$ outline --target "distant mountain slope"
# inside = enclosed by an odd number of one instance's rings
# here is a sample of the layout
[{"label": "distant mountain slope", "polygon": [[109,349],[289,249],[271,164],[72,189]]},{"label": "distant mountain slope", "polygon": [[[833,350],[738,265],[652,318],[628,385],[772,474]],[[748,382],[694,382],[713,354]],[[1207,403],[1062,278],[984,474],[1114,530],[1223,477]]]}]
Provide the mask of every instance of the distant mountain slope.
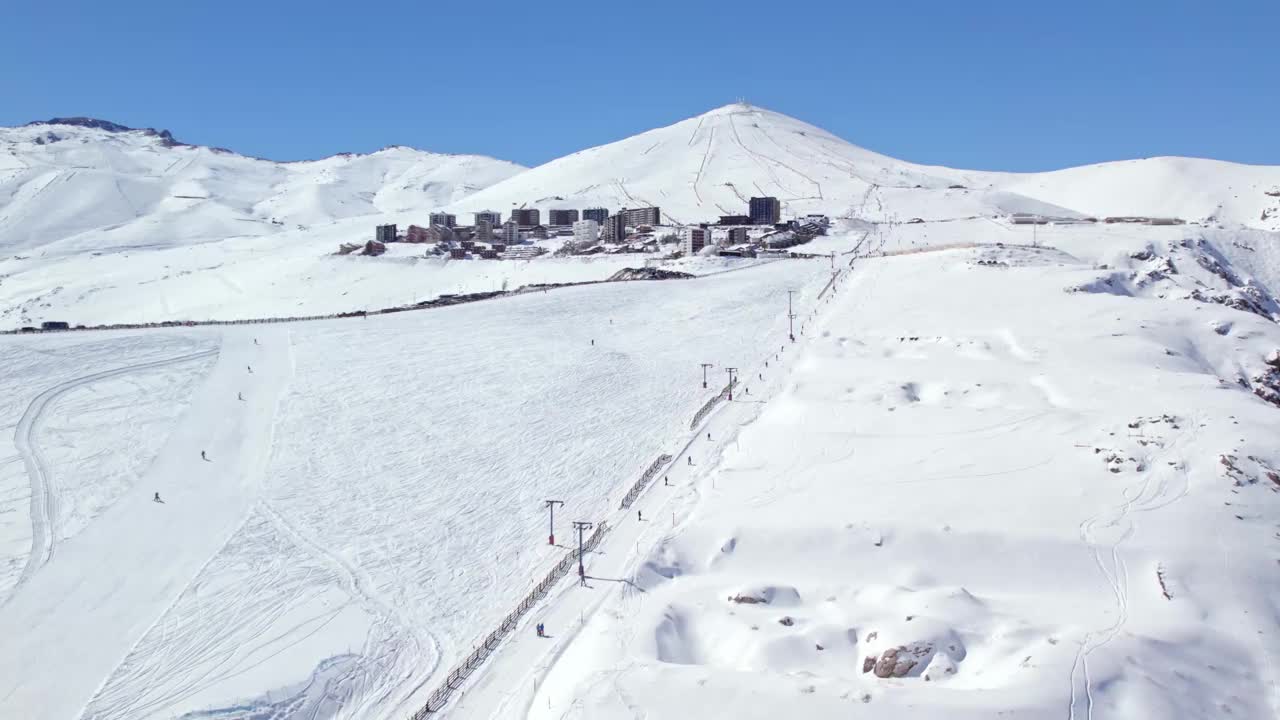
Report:
[{"label": "distant mountain slope", "polygon": [[560,158],[496,184],[453,205],[460,213],[484,209],[508,211],[513,207],[660,206],[667,222],[684,223],[712,220],[719,214],[742,214],[750,196],[778,196],[787,215],[816,212],[878,220],[890,217],[936,219],[1021,212],[1073,215],[1152,215],[1181,217],[1275,231],[1280,229],[1280,198],[1266,192],[1280,193],[1280,168],[1185,158],[1166,158],[1108,163],[1045,173],[1024,174],[971,171],[912,164],[863,149],[814,126],[766,109],[735,103],[668,126]]},{"label": "distant mountain slope", "polygon": [[[486,157],[441,155],[396,146],[366,155],[339,155],[315,161],[279,163],[181,143],[166,131],[137,130],[82,117],[0,129],[0,329],[52,320],[91,323],[299,315],[387,307],[452,293],[493,290],[530,283],[601,279],[642,258],[614,256],[596,263],[581,258],[474,263],[424,257],[422,247],[399,245],[382,258],[332,257],[339,244],[365,242],[380,222],[425,224],[431,211],[450,210],[468,225],[471,212],[488,208],[508,215],[513,207],[564,208],[661,206],[664,223],[713,222],[720,214],[745,214],[750,196],[778,196],[785,217],[817,212],[852,221],[925,223],[920,243],[993,242],[1019,236],[997,218],[1019,211],[1069,217],[1125,215],[1172,216],[1194,223],[1176,232],[1185,239],[1207,238],[1242,278],[1256,280],[1273,295],[1280,284],[1280,168],[1185,158],[1133,160],[1031,174],[959,170],[908,163],[855,146],[820,128],[763,108],[737,103],[603,146],[590,148],[530,169]],[[1098,225],[1087,230],[1103,249],[1121,235],[1145,234],[1139,227]],[[958,232],[956,220],[977,220],[985,232]],[[840,222],[839,228],[867,228],[861,222]],[[1045,238],[1026,227],[1027,242]]]},{"label": "distant mountain slope", "polygon": [[524,170],[521,166],[481,156],[436,154],[397,146],[366,155],[343,154],[315,161],[282,163],[246,157],[222,150],[181,144],[165,131],[128,129],[105,121],[75,118],[0,130],[0,253],[21,254],[38,250],[54,256],[120,248],[168,246],[240,236],[254,236],[356,216],[434,209]]},{"label": "distant mountain slope", "polygon": [[692,223],[722,214],[741,214],[750,196],[777,196],[784,202],[784,213],[843,210],[861,198],[872,185],[938,189],[971,180],[971,172],[911,165],[859,148],[821,129],[777,113],[747,105],[735,104],[607,145],[587,149],[537,167],[476,194],[455,205],[462,212],[487,209],[507,211],[513,206],[566,207],[600,206],[610,208],[656,204],[663,209],[665,218],[672,223]]}]

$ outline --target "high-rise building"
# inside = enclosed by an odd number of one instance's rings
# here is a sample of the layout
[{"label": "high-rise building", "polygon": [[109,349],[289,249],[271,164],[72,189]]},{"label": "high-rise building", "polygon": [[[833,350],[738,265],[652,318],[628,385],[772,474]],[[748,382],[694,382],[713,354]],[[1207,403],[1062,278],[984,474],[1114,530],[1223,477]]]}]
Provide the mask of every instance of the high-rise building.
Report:
[{"label": "high-rise building", "polygon": [[579,211],[575,209],[551,209],[549,212],[548,224],[551,226],[570,226],[579,220]]},{"label": "high-rise building", "polygon": [[383,243],[395,242],[397,238],[397,226],[394,224],[387,224],[376,226],[376,241]]},{"label": "high-rise building", "polygon": [[708,243],[710,230],[700,227],[685,227],[681,229],[681,249],[684,255],[689,256],[696,254],[704,248]]},{"label": "high-rise building", "polygon": [[600,240],[603,242],[620,243],[626,238],[626,234],[627,223],[625,214],[620,213],[608,217],[600,230]]},{"label": "high-rise building", "polygon": [[643,225],[660,225],[660,211],[658,207],[650,207],[631,209],[623,209],[620,214],[624,216],[626,224],[631,227],[637,227]]},{"label": "high-rise building", "polygon": [[528,208],[519,208],[511,211],[510,220],[515,222],[520,227],[524,229],[528,229],[540,224],[540,213],[538,209]]},{"label": "high-rise building", "polygon": [[500,211],[491,211],[487,210],[474,213],[474,225],[478,226],[482,222],[488,222],[491,228],[498,227],[502,224]]},{"label": "high-rise building", "polygon": [[573,223],[573,233],[574,243],[579,246],[590,246],[597,242],[599,235],[600,224],[596,221],[591,219],[585,219]]},{"label": "high-rise building", "polygon": [[455,228],[457,224],[455,215],[446,213],[431,213],[429,217],[429,225],[439,225],[450,228]]},{"label": "high-rise building", "polygon": [[474,238],[479,241],[486,242],[491,242],[493,239],[493,225],[488,219],[479,219],[479,214],[477,214],[477,219],[474,226]]},{"label": "high-rise building", "polygon": [[583,220],[593,220],[602,226],[609,216],[609,211],[605,208],[589,208],[582,211],[581,216]]},{"label": "high-rise building", "polygon": [[752,225],[772,225],[780,221],[780,203],[776,197],[752,197],[749,201],[749,213]]},{"label": "high-rise building", "polygon": [[520,233],[520,228],[515,220],[510,220],[503,224],[501,238],[505,245],[510,246],[519,244],[521,240]]}]

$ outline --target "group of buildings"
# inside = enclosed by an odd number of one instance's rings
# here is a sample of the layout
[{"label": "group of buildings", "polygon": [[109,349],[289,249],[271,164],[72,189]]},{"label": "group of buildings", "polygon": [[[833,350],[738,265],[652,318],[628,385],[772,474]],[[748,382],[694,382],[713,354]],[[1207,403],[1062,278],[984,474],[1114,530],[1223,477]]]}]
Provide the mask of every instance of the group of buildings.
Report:
[{"label": "group of buildings", "polygon": [[[637,252],[658,251],[663,241],[679,240],[679,251],[692,256],[712,246],[722,249],[723,254],[755,255],[753,248],[782,248],[808,241],[812,236],[825,233],[827,218],[815,215],[784,222],[781,217],[781,204],[776,197],[751,197],[746,214],[721,216],[718,222],[676,228],[677,232],[656,236],[656,229],[664,227],[660,207],[624,208],[612,214],[607,208],[567,209],[548,209],[545,225],[539,208],[513,208],[504,222],[501,212],[489,210],[473,213],[472,225],[459,225],[455,214],[440,212],[430,214],[426,226],[411,225],[402,233],[395,224],[377,226],[375,239],[366,244],[364,254],[379,255],[388,243],[400,242],[432,245],[433,252],[458,259],[476,256],[483,258],[527,258],[546,251],[533,242],[556,237],[567,238],[563,246],[570,254],[593,254],[599,252]],[[344,245],[340,252],[350,252],[359,247]]]}]

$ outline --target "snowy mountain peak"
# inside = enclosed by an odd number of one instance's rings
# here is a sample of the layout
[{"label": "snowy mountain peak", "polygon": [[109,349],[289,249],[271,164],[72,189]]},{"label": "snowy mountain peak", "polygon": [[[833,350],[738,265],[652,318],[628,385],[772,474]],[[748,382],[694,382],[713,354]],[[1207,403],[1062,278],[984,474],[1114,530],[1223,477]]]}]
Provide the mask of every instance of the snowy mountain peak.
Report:
[{"label": "snowy mountain peak", "polygon": [[169,130],[157,130],[153,128],[137,129],[110,121],[88,117],[79,116],[65,118],[53,118],[49,120],[29,122],[25,127],[59,126],[85,128],[104,131],[111,133],[128,133],[137,132],[148,136],[160,138],[167,146],[175,146],[185,144],[176,140]]}]

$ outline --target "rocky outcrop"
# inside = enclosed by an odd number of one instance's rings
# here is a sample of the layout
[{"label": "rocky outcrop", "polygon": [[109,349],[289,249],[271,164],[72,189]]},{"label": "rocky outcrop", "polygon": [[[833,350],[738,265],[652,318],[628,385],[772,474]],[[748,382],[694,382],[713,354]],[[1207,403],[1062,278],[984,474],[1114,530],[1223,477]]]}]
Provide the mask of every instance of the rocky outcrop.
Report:
[{"label": "rocky outcrop", "polygon": [[618,271],[608,278],[608,281],[657,280],[686,279],[695,277],[693,274],[650,267],[644,268],[625,268]]},{"label": "rocky outcrop", "polygon": [[55,118],[45,121],[36,121],[26,124],[30,126],[55,125],[71,126],[102,130],[115,133],[124,132],[139,132],[159,138],[166,147],[185,145],[175,139],[169,130],[157,130],[153,128],[133,128],[106,120],[80,116],[76,117]]}]

